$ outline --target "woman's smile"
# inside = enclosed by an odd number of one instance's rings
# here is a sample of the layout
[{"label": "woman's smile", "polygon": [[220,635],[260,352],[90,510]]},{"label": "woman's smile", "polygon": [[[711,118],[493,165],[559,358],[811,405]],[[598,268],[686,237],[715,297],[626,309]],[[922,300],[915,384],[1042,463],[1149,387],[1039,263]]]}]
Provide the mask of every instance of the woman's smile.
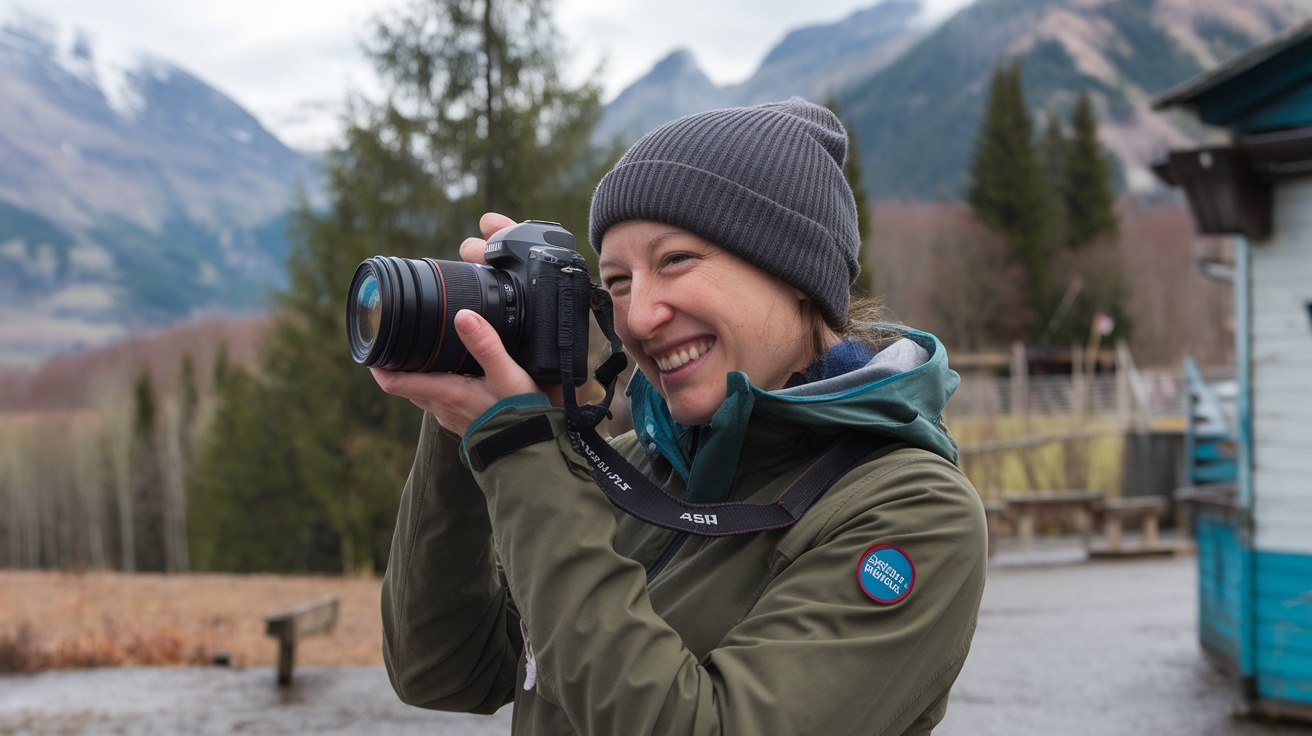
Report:
[{"label": "woman's smile", "polygon": [[674,351],[663,357],[656,357],[655,361],[663,374],[667,374],[675,371],[684,366],[696,361],[710,351],[714,345],[714,339],[707,339],[679,350]]}]

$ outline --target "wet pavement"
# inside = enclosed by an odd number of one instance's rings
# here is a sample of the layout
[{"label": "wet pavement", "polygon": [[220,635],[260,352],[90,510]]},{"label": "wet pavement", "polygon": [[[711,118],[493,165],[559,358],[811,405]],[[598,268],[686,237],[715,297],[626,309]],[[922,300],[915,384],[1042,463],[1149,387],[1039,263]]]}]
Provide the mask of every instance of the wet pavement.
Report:
[{"label": "wet pavement", "polygon": [[965,667],[951,695],[947,716],[934,736],[985,736],[1058,734],[1065,736],[1177,735],[1182,736],[1312,736],[1312,727],[1258,722],[1234,716],[1240,703],[1239,688],[1211,666],[1201,652],[1197,638],[1196,559],[1191,553],[1164,558],[1085,561],[1082,545],[1051,543],[1026,552],[1000,550],[991,565],[976,636]]},{"label": "wet pavement", "polygon": [[[1136,734],[1171,736],[1312,736],[1312,728],[1254,722],[1234,717],[1239,690],[1207,665],[1196,639],[1196,565],[1192,555],[1140,560],[1084,562],[1081,546],[1056,540],[1025,551],[1001,549],[993,560],[972,653],[951,697],[947,718],[935,732],[936,736],[1117,736]],[[274,686],[273,669],[126,669],[44,673],[31,676],[0,676],[0,734],[369,734],[484,735],[509,733],[509,708],[490,718],[433,713],[399,704],[381,667],[323,668],[297,668],[295,686],[283,691]]]},{"label": "wet pavement", "polygon": [[235,734],[344,734],[452,736],[490,736],[510,733],[510,708],[490,717],[439,713],[403,705],[396,697],[382,667],[296,668],[292,687],[277,688],[273,669],[139,668],[49,672],[28,676],[0,676],[0,735],[84,735],[167,736]]}]

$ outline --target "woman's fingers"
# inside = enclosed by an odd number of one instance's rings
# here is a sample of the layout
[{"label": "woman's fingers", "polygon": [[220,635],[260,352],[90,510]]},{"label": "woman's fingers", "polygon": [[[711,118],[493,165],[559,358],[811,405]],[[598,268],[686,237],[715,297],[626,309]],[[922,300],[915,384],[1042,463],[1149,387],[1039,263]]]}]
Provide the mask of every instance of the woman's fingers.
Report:
[{"label": "woman's fingers", "polygon": [[459,253],[462,260],[469,263],[481,264],[485,264],[485,259],[484,255],[486,247],[486,241],[480,238],[471,238],[464,239],[459,248]]},{"label": "woman's fingers", "polygon": [[482,316],[471,310],[463,309],[455,315],[454,324],[460,339],[472,356],[482,367],[491,389],[500,399],[517,394],[541,391],[538,386],[507,352],[497,332]]},{"label": "woman's fingers", "polygon": [[484,238],[467,238],[460,245],[459,252],[462,260],[470,263],[485,264],[486,238],[490,238],[498,231],[516,224],[512,219],[497,213],[486,213],[480,219],[480,229]]},{"label": "woman's fingers", "polygon": [[516,222],[507,216],[498,213],[490,212],[484,214],[480,219],[480,230],[485,238],[491,238],[496,232],[516,224]]}]

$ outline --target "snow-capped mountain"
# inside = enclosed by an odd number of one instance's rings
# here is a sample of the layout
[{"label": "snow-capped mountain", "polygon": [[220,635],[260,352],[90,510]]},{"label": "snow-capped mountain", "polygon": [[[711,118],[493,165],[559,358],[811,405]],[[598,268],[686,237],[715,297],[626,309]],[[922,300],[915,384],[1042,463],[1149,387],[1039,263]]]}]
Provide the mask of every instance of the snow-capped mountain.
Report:
[{"label": "snow-capped mountain", "polygon": [[86,37],[29,17],[0,24],[0,362],[26,362],[78,344],[94,344],[131,330],[161,324],[200,311],[230,311],[264,307],[268,288],[282,280],[286,214],[301,187],[313,198],[320,187],[317,159],[287,148],[240,105],[173,63],[142,53],[102,55]]}]

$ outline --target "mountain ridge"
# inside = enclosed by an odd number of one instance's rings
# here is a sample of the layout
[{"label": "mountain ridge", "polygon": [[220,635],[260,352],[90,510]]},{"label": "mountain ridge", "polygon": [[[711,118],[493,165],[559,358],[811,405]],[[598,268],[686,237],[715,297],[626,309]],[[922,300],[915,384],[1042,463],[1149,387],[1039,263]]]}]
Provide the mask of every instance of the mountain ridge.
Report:
[{"label": "mountain ridge", "polygon": [[770,50],[753,75],[743,82],[719,87],[712,83],[686,49],[677,49],[659,61],[646,76],[627,87],[607,105],[594,138],[603,143],[618,139],[628,143],[657,125],[680,116],[708,109],[763,103],[796,94],[822,103],[843,85],[875,71],[894,59],[927,30],[919,21],[924,12],[920,0],[887,0],[877,5],[854,12],[836,23],[811,25],[792,30]]},{"label": "mountain ridge", "polygon": [[[1177,113],[1160,114],[1150,109],[1151,96],[1312,16],[1312,0],[977,0],[931,28],[916,25],[921,6],[914,0],[886,0],[835,23],[795,30],[774,48],[753,76],[740,84],[698,91],[699,109],[669,105],[679,94],[664,81],[641,78],[608,105],[602,122],[606,132],[627,142],[636,137],[632,121],[660,122],[711,107],[750,104],[797,94],[822,104],[832,99],[859,144],[864,185],[873,198],[960,199],[993,67],[1002,59],[1015,58],[1023,62],[1025,94],[1038,122],[1049,113],[1065,119],[1080,91],[1090,91],[1099,114],[1101,139],[1112,156],[1122,185],[1134,193],[1150,193],[1160,188],[1147,165],[1168,148],[1216,139],[1218,134]],[[844,73],[828,78],[814,72],[790,76],[778,73],[778,60],[801,53],[820,55],[846,47],[840,62]],[[844,46],[843,39],[873,29],[881,22],[883,35],[865,45]],[[628,97],[655,101],[649,109],[614,103]]]},{"label": "mountain ridge", "polygon": [[203,313],[266,310],[269,290],[283,282],[288,210],[302,197],[309,202],[321,201],[321,159],[289,149],[236,102],[175,64],[144,53],[114,65],[97,58],[95,46],[82,35],[60,38],[59,29],[35,17],[0,23],[0,153],[0,363],[32,363],[48,355]]}]

